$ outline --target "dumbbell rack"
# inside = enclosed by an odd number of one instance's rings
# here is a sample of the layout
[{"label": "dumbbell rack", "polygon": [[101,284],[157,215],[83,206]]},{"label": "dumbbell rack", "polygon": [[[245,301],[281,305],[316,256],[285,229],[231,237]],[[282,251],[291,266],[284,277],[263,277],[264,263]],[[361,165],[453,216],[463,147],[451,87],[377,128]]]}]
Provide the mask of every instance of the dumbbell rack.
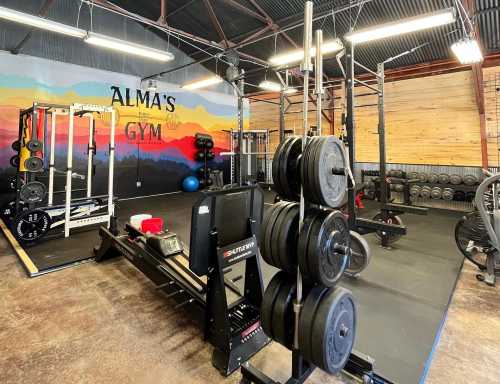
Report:
[{"label": "dumbbell rack", "polygon": [[[208,187],[208,181],[210,177],[208,170],[208,164],[210,160],[207,159],[207,154],[213,149],[210,149],[205,146],[202,147],[204,148],[198,148],[198,151],[203,151],[204,155],[203,160],[203,165],[197,170],[203,169],[203,177],[198,176],[198,178],[204,182],[203,188]],[[195,136],[195,140],[200,139],[208,140],[212,140],[212,136],[204,134],[198,133]]]}]

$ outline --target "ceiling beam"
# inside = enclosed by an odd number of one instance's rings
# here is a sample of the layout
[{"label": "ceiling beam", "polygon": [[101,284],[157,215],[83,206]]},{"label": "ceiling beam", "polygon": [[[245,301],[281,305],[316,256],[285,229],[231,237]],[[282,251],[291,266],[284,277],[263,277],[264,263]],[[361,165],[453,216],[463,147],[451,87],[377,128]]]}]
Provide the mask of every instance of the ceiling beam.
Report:
[{"label": "ceiling beam", "polygon": [[204,3],[207,10],[209,14],[210,19],[213,26],[223,43],[226,48],[230,47],[230,43],[227,37],[224,32],[215,12],[210,0],[203,0]]},{"label": "ceiling beam", "polygon": [[[484,85],[482,63],[472,64],[473,83],[480,122],[481,153],[482,163],[482,167],[486,169],[488,168],[488,153],[487,142],[486,121],[485,108]],[[469,16],[474,16],[476,12],[475,0],[462,0],[462,3],[467,11]],[[475,37],[481,47],[480,36],[479,23],[475,23],[474,30]]]},{"label": "ceiling beam", "polygon": [[260,14],[250,9],[245,6],[234,0],[220,0],[223,2],[235,9],[236,9],[247,15],[252,17],[255,19],[262,21],[262,22],[267,24],[267,22],[268,22],[266,18]]},{"label": "ceiling beam", "polygon": [[[25,36],[15,47],[10,50],[10,52],[14,54],[18,54],[27,42],[28,42],[32,35],[35,30],[35,28],[31,28],[27,34]],[[46,15],[49,10],[55,2],[55,0],[46,0],[40,9],[38,13],[38,16],[42,17]]]}]

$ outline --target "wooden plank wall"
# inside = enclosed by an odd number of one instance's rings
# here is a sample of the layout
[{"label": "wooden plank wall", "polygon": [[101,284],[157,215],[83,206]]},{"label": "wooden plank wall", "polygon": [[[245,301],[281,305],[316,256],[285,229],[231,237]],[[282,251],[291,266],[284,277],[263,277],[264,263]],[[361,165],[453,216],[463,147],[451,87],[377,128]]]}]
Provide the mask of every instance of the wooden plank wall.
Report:
[{"label": "wooden plank wall", "polygon": [[[465,71],[436,76],[386,83],[386,124],[387,158],[389,162],[415,164],[481,166],[479,119],[475,98],[471,71]],[[360,162],[378,162],[378,138],[377,133],[378,113],[376,107],[356,108],[357,135],[356,140],[356,160]],[[254,128],[279,129],[279,106],[251,102],[250,126]],[[301,134],[301,113],[286,116],[286,128],[296,129],[296,133]],[[356,104],[372,104],[376,102],[375,95],[356,99]],[[337,133],[340,126],[340,108],[336,112],[335,125]],[[310,123],[314,125],[315,112],[311,112]],[[363,88],[358,88],[357,92],[368,92]],[[300,109],[300,105],[294,105],[293,110]],[[310,109],[316,108],[310,102]],[[335,106],[340,107],[340,99]],[[293,96],[300,100],[301,96]]]}]

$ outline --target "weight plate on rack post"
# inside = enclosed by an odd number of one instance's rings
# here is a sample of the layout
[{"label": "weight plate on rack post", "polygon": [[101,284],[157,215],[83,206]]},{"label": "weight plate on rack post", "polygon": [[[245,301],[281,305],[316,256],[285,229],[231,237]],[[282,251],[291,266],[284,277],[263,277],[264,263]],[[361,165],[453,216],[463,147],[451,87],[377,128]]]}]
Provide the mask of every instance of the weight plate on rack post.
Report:
[{"label": "weight plate on rack post", "polygon": [[280,143],[277,148],[275,152],[273,157],[272,168],[272,176],[273,180],[274,188],[277,194],[283,197],[285,193],[282,187],[280,176],[280,167],[282,163],[281,159],[284,147],[288,144],[289,139],[286,139]]},{"label": "weight plate on rack post", "polygon": [[320,216],[322,211],[318,209],[313,208],[306,212],[303,224],[302,229],[299,234],[298,241],[297,257],[300,270],[305,272],[304,278],[309,275],[309,270],[307,262],[307,255],[311,236],[311,232],[313,228],[315,222]]},{"label": "weight plate on rack post", "polygon": [[269,209],[265,212],[262,229],[261,246],[260,248],[261,254],[264,260],[267,263],[271,265],[275,265],[273,258],[271,245],[272,239],[272,235],[278,216],[284,208],[293,203],[284,201],[282,201],[275,204]]},{"label": "weight plate on rack post", "polygon": [[48,213],[42,210],[34,209],[36,210],[31,210],[22,212],[15,218],[12,224],[12,227],[14,235],[17,239],[23,242],[35,242],[41,239],[49,231],[51,224],[51,219]]},{"label": "weight plate on rack post", "polygon": [[291,274],[295,274],[297,265],[297,248],[298,236],[299,214],[299,204],[292,204],[283,211],[283,218],[276,230],[272,233],[277,233],[273,240],[277,245],[277,253],[273,253],[273,260],[279,264],[274,266]]},{"label": "weight plate on rack post", "polygon": [[313,341],[312,348],[312,363],[329,374],[337,374],[342,370],[347,362],[355,341],[357,318],[356,306],[351,292],[343,287],[336,287],[328,290],[321,300],[316,312],[313,322],[311,340]]},{"label": "weight plate on rack post", "polygon": [[276,296],[272,313],[272,329],[273,339],[282,345],[289,349],[291,349],[293,345],[294,331],[294,319],[293,302],[296,295],[296,282],[292,278],[287,278],[288,281],[282,283]]},{"label": "weight plate on rack post", "polygon": [[300,313],[298,335],[299,347],[301,354],[307,361],[312,362],[312,353],[313,345],[315,342],[312,338],[312,329],[314,325],[314,318],[321,302],[324,296],[328,291],[328,288],[321,286],[315,286],[310,291],[303,302],[303,306]]},{"label": "weight plate on rack post", "polygon": [[42,170],[43,168],[43,161],[41,158],[34,156],[27,158],[24,163],[25,168],[29,171],[32,172],[37,172]]},{"label": "weight plate on rack post", "polygon": [[317,148],[314,160],[314,186],[320,200],[315,202],[321,205],[336,208],[342,205],[347,189],[347,178],[345,171],[347,164],[347,160],[344,145],[339,139],[334,136],[321,137]]},{"label": "weight plate on rack post", "polygon": [[261,325],[265,333],[271,338],[273,338],[272,321],[273,314],[273,310],[277,295],[281,286],[286,280],[287,276],[285,272],[280,271],[272,278],[265,290],[262,301],[261,306]]},{"label": "weight plate on rack post", "polygon": [[22,201],[29,204],[32,203],[36,203],[40,202],[45,198],[47,190],[44,184],[40,182],[36,181],[32,181],[22,186],[20,192],[20,197]]},{"label": "weight plate on rack post", "polygon": [[281,251],[278,239],[282,230],[284,222],[288,214],[295,204],[289,203],[281,210],[277,216],[271,231],[269,239],[270,248],[270,259],[273,266],[279,269],[283,269],[280,258],[283,252],[286,252],[286,249]]},{"label": "weight plate on rack post", "polygon": [[300,175],[298,167],[298,159],[302,152],[302,139],[298,137],[294,137],[289,139],[289,144],[283,149],[283,153],[280,159],[281,163],[279,168],[280,170],[280,181],[285,194],[283,197],[293,200],[298,200],[300,197]]},{"label": "weight plate on rack post", "polygon": [[328,287],[335,285],[344,272],[348,262],[350,239],[348,223],[344,215],[339,211],[330,212],[326,211],[321,214],[321,219],[316,221],[310,235],[310,245],[308,248],[307,259],[308,271],[303,271],[303,274],[309,277],[313,281]]},{"label": "weight plate on rack post", "polygon": [[31,139],[33,140],[28,141],[27,146],[28,150],[32,152],[38,152],[43,150],[43,143],[40,141],[36,139]]},{"label": "weight plate on rack post", "polygon": [[371,259],[371,250],[367,241],[358,233],[354,231],[350,231],[350,246],[351,252],[350,254],[348,266],[345,271],[345,274],[352,277],[357,277],[368,265]]}]

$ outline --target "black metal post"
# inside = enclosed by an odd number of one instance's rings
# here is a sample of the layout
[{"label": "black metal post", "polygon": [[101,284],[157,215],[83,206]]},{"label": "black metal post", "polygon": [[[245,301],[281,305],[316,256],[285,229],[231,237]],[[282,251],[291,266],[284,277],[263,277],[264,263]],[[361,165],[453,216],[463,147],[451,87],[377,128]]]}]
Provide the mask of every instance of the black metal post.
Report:
[{"label": "black metal post", "polygon": [[378,125],[379,147],[379,158],[380,180],[380,203],[384,209],[388,201],[387,190],[388,185],[386,175],[387,171],[386,156],[385,129],[385,121],[384,98],[384,78],[385,74],[384,67],[384,63],[379,63],[377,70],[378,75],[377,78],[377,86],[379,91],[378,98],[378,107],[379,121]]},{"label": "black metal post", "polygon": [[284,105],[285,99],[283,90],[280,93],[280,109],[279,114],[280,112],[279,132],[279,141],[280,143],[284,141],[285,137],[285,109]]}]

